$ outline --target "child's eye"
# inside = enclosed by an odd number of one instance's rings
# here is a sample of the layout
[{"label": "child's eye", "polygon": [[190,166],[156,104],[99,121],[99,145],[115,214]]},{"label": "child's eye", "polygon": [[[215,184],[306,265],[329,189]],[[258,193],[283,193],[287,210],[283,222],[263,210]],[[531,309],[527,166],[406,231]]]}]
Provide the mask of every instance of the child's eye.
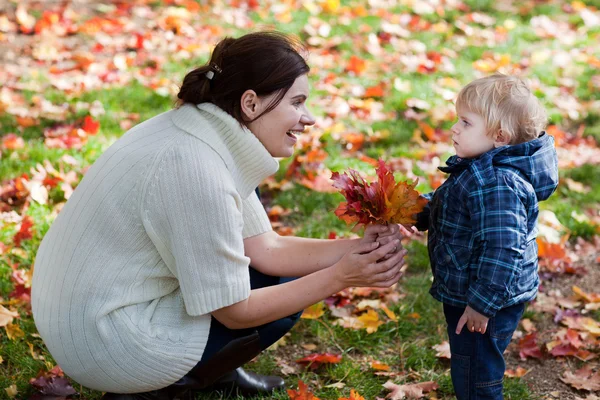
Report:
[{"label": "child's eye", "polygon": [[470,125],[469,122],[463,119],[462,121],[465,126],[469,126]]}]

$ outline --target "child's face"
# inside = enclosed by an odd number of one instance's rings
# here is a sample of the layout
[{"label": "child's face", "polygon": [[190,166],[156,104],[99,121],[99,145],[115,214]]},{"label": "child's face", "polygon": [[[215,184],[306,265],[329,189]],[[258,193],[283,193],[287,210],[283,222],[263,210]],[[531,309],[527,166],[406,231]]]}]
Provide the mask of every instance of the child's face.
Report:
[{"label": "child's face", "polygon": [[495,146],[495,140],[486,134],[485,120],[480,115],[467,111],[461,110],[457,110],[458,120],[451,128],[453,144],[458,157],[465,158],[474,158],[494,148]]}]

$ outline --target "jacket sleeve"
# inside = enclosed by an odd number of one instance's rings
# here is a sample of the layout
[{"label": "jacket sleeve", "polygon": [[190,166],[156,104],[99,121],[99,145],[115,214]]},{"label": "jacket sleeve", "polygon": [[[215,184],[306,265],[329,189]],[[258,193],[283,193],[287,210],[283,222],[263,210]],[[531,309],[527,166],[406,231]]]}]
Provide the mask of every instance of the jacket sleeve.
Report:
[{"label": "jacket sleeve", "polygon": [[417,214],[417,221],[415,227],[420,231],[425,231],[429,229],[430,206],[431,200],[435,192],[431,192],[420,196],[427,199],[428,201],[427,205],[424,207],[423,211]]},{"label": "jacket sleeve", "polygon": [[470,285],[467,297],[469,306],[487,317],[493,317],[513,293],[513,285],[520,272],[527,234],[527,210],[510,179],[500,174],[493,185],[475,188],[468,197],[472,228],[478,256],[475,262],[477,277],[476,281]]}]

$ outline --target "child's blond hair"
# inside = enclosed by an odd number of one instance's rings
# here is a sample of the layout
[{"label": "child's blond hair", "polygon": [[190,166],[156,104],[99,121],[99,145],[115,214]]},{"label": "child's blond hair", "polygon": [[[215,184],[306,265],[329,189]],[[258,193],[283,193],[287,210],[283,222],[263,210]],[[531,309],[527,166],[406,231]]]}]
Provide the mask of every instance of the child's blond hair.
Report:
[{"label": "child's blond hair", "polygon": [[475,80],[468,84],[459,92],[455,107],[459,113],[462,110],[480,115],[485,121],[487,134],[491,135],[501,130],[508,139],[508,143],[513,145],[536,139],[545,128],[547,121],[547,114],[537,98],[533,94],[526,82],[515,76],[509,76],[497,73],[493,75]]}]

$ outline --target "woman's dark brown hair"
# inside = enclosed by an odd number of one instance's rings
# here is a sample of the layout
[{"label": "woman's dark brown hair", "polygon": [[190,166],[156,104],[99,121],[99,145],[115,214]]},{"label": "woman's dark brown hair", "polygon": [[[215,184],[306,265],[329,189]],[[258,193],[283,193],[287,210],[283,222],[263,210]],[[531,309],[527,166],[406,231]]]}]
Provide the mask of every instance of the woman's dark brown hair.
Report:
[{"label": "woman's dark brown hair", "polygon": [[241,123],[252,122],[244,120],[240,104],[241,95],[247,90],[254,90],[259,97],[277,92],[269,106],[257,118],[269,112],[277,106],[298,77],[309,72],[309,67],[300,52],[304,49],[298,41],[282,33],[274,32],[257,32],[244,35],[239,38],[225,38],[217,44],[208,63],[188,73],[185,77],[178,94],[179,102],[197,104],[205,102],[213,103],[231,115]]}]

